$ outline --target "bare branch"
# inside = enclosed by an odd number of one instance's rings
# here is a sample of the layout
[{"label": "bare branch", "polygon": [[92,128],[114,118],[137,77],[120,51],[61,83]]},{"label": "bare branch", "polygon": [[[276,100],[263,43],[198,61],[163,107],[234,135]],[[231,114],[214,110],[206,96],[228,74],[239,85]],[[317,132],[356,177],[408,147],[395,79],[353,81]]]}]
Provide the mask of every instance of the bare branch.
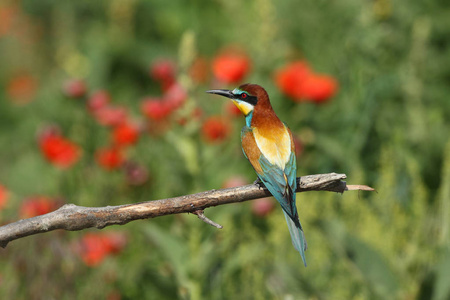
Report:
[{"label": "bare branch", "polygon": [[208,218],[204,215],[204,211],[202,210],[199,210],[192,212],[197,215],[199,219],[210,225],[219,229],[222,229],[223,227],[223,226],[217,223],[216,223]]},{"label": "bare branch", "polygon": [[376,193],[376,190],[368,186],[364,185],[347,185],[346,191],[347,190],[356,190],[371,191],[375,191]]},{"label": "bare branch", "polygon": [[[166,215],[184,213],[194,213],[209,207],[245,201],[270,196],[268,190],[252,184],[240,187],[217,190],[212,190],[199,193],[172,198],[125,205],[101,207],[85,207],[68,204],[51,213],[27,219],[20,220],[0,227],[0,246],[5,247],[11,241],[27,236],[59,229],[75,231],[93,227],[100,229],[112,225],[122,225],[134,220],[152,218]],[[297,192],[314,191],[329,191],[342,193],[347,190],[347,184],[342,180],[346,178],[345,174],[328,173],[330,174],[309,175],[297,179]],[[358,190],[367,190],[372,189],[365,186],[348,186]],[[203,221],[208,220],[215,224],[219,225],[196,213]]]}]

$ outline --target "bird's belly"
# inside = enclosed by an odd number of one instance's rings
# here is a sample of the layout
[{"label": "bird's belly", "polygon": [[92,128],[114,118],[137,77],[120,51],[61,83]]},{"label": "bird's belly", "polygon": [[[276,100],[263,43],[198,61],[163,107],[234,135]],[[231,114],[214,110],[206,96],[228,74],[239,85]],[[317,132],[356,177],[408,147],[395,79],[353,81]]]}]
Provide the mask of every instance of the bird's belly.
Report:
[{"label": "bird's belly", "polygon": [[275,131],[273,131],[269,134],[262,134],[257,128],[253,128],[253,132],[256,143],[258,147],[261,152],[270,163],[279,167],[284,170],[285,166],[289,160],[291,152],[291,145],[290,136],[286,128]]}]

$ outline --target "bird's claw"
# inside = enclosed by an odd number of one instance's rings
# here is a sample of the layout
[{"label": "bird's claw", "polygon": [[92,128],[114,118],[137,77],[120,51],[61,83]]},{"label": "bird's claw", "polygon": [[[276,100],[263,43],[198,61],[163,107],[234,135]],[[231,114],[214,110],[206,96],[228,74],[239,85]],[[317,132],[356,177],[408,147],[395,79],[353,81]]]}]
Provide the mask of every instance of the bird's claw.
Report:
[{"label": "bird's claw", "polygon": [[258,186],[258,187],[262,189],[266,187],[265,186],[264,184],[258,176],[257,178],[253,183],[253,184]]}]

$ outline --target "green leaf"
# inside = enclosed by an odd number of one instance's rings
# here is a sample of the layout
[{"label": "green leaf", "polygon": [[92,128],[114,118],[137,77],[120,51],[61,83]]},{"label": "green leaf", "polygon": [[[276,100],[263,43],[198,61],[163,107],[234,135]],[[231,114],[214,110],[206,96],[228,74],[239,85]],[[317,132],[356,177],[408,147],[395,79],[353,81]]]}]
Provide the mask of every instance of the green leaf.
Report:
[{"label": "green leaf", "polygon": [[432,300],[441,300],[450,299],[450,284],[449,286],[450,278],[450,251],[447,251],[446,255],[445,255],[440,264],[438,264],[436,275],[436,279],[434,287],[433,296]]},{"label": "green leaf", "polygon": [[399,286],[398,279],[389,266],[383,256],[369,245],[355,236],[347,235],[346,240],[346,251],[349,258],[355,265],[367,282],[375,294],[379,296],[383,299],[393,299],[397,293]]},{"label": "green leaf", "polygon": [[171,262],[171,265],[179,282],[183,284],[187,285],[188,281],[188,272],[186,260],[189,259],[189,252],[186,246],[177,239],[173,235],[168,233],[157,226],[151,225],[149,224],[144,230],[146,234],[151,240],[151,242],[157,245],[160,249],[162,253],[166,256],[167,260]]}]

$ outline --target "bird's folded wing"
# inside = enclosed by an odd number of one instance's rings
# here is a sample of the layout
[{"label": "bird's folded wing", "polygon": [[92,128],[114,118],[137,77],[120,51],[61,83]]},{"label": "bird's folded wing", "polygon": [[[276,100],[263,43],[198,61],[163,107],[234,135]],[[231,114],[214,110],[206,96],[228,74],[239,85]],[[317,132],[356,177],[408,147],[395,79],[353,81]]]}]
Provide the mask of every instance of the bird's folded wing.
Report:
[{"label": "bird's folded wing", "polygon": [[270,164],[270,163],[262,154],[259,159],[259,162],[264,173],[258,175],[261,179],[267,188],[280,204],[285,212],[293,219],[297,219],[297,212],[295,202],[295,193],[292,189],[288,183],[289,180],[283,170],[281,170],[278,166]]},{"label": "bird's folded wing", "polygon": [[295,202],[295,178],[296,180],[295,156],[294,152],[291,153],[290,158],[287,164],[288,168],[284,171],[278,166],[270,163],[267,159],[261,152],[258,147],[250,127],[245,126],[242,130],[241,134],[242,146],[244,154],[250,162],[257,173],[258,176],[267,188],[280,204],[284,210],[291,218],[295,219],[297,212]]}]

